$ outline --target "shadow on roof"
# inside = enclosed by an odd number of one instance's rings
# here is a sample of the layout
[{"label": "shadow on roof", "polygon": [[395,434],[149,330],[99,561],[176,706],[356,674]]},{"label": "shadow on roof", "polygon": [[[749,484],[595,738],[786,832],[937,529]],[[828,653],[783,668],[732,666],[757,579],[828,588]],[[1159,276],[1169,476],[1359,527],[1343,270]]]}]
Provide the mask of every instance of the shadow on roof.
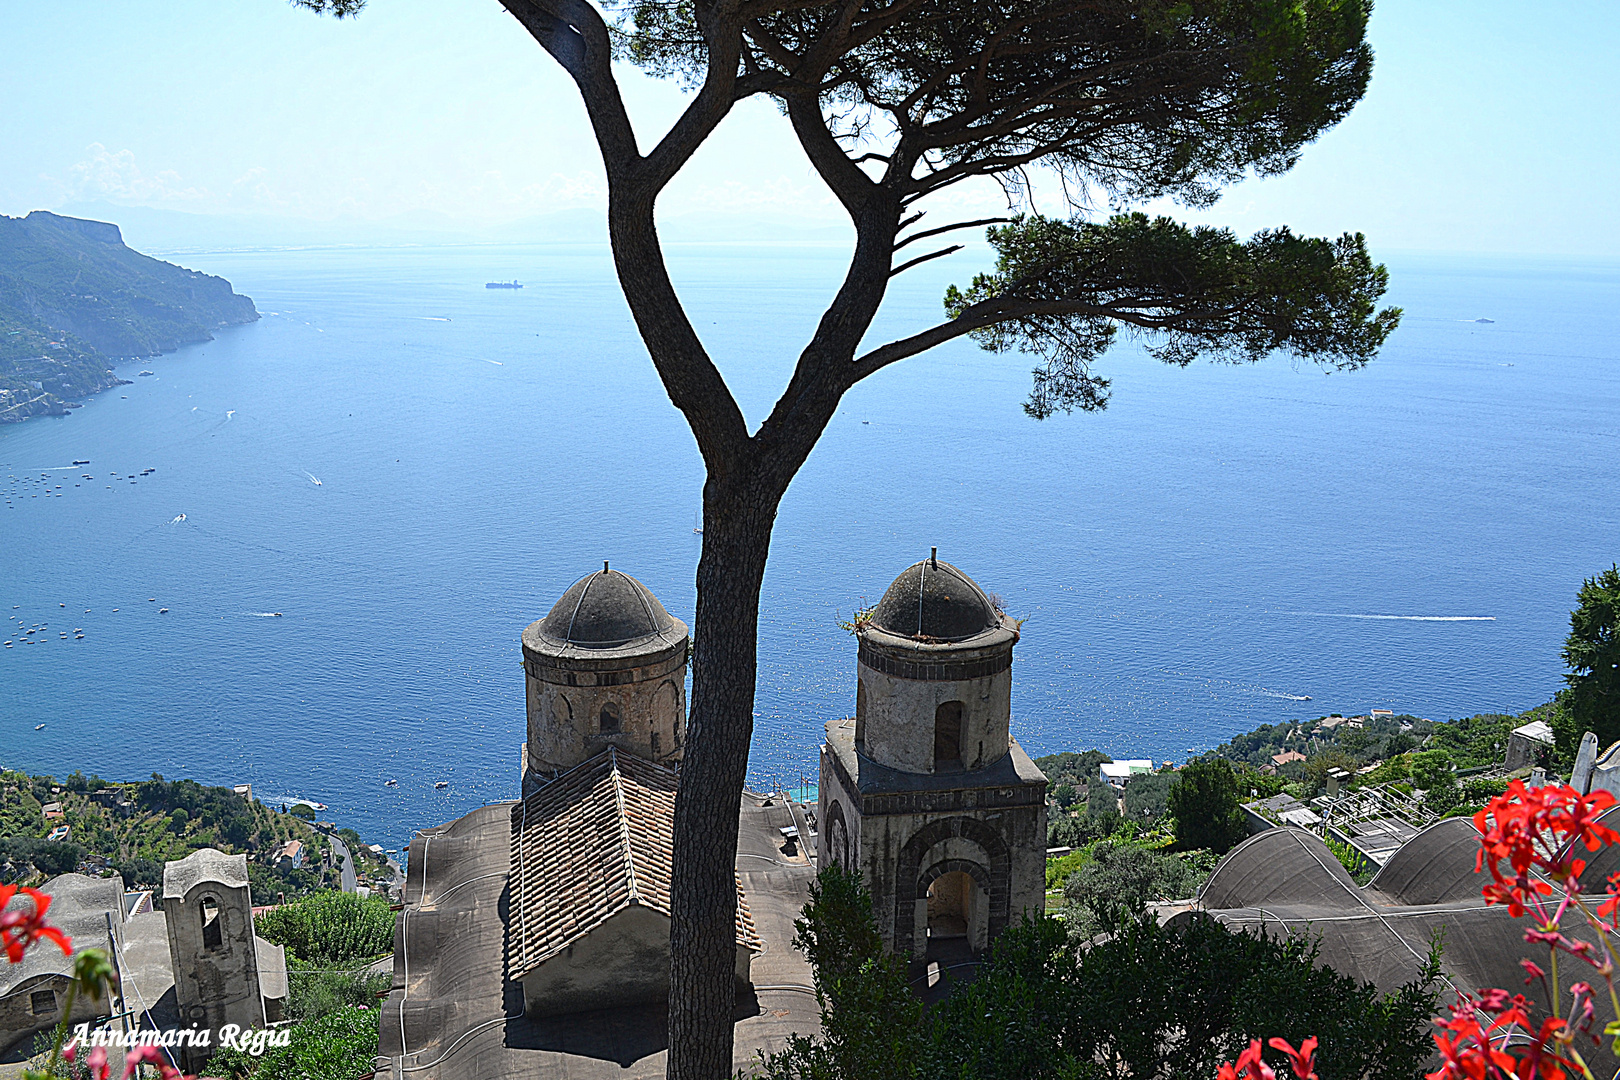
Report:
[{"label": "shadow on roof", "polygon": [[1468,817],[1442,819],[1427,827],[1400,848],[1375,875],[1368,886],[1379,902],[1406,905],[1431,905],[1478,899],[1488,875],[1474,871],[1480,848],[1480,834]]},{"label": "shadow on roof", "polygon": [[[664,1005],[632,1006],[535,1019],[524,1018],[521,985],[509,982],[506,989],[509,1020],[505,1026],[505,1046],[515,1049],[540,1050],[613,1062],[626,1069],[644,1059],[667,1049],[668,1012]],[[751,989],[739,995],[733,1017],[734,1023],[761,1014],[761,1006]]]},{"label": "shadow on roof", "polygon": [[1204,909],[1228,909],[1303,904],[1327,907],[1356,907],[1361,890],[1321,839],[1307,831],[1290,825],[1266,830],[1248,838],[1226,855],[1198,895]]}]

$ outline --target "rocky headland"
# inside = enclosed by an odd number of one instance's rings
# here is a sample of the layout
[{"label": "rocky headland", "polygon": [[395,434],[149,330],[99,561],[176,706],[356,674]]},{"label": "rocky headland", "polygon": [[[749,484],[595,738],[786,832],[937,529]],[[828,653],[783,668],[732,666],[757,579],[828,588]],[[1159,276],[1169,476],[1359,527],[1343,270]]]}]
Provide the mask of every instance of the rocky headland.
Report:
[{"label": "rocky headland", "polygon": [[111,368],[119,360],[154,355],[212,339],[214,329],[256,321],[260,317],[250,298],[236,294],[227,280],[150,258],[125,246],[117,225],[35,211],[22,218],[0,217],[0,422],[14,422],[38,415],[63,415],[91,394],[121,383]]}]

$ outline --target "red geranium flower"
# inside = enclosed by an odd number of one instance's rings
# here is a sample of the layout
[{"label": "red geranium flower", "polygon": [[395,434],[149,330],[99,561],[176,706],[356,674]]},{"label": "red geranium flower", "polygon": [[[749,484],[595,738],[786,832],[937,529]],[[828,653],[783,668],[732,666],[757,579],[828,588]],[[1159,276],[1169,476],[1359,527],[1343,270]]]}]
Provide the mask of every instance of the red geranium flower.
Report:
[{"label": "red geranium flower", "polygon": [[[26,949],[42,938],[55,942],[67,956],[71,954],[70,940],[59,930],[46,924],[44,918],[52,900],[50,896],[35,889],[12,886],[0,886],[0,941],[9,962],[14,964],[21,961]],[[21,908],[11,908],[11,901],[20,892],[32,901],[34,911],[29,915]]]}]

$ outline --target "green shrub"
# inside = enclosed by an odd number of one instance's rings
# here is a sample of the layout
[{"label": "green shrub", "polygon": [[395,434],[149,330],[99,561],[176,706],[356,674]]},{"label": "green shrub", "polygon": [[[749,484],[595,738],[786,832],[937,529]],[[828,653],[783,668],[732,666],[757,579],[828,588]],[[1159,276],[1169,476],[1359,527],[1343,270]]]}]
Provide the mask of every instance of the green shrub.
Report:
[{"label": "green shrub", "polygon": [[259,1058],[234,1049],[223,1049],[209,1060],[208,1073],[236,1080],[354,1080],[373,1071],[378,1045],[379,1010],[351,1005],[337,1010],[316,1020],[293,1025],[289,1046],[269,1049]]},{"label": "green shrub", "polygon": [[1066,879],[1063,895],[1070,906],[1066,918],[1072,933],[1087,940],[1098,933],[1114,933],[1126,922],[1143,917],[1150,902],[1191,898],[1213,870],[1218,858],[1208,851],[1191,852],[1183,856],[1167,854],[1134,844],[1106,840],[1093,848],[1092,857]]},{"label": "green shrub", "polygon": [[286,1007],[287,1017],[297,1021],[316,1020],[347,1007],[371,1007],[376,1005],[379,993],[388,991],[392,981],[392,972],[370,973],[364,967],[345,971],[328,969],[293,958],[288,958],[289,995]]},{"label": "green shrub", "polygon": [[255,921],[259,935],[269,941],[283,945],[300,960],[326,966],[346,966],[382,955],[393,947],[394,915],[387,900],[379,896],[362,898],[355,894],[332,890],[324,890],[267,911]]},{"label": "green shrub", "polygon": [[1112,1075],[1147,1080],[1210,1077],[1261,1032],[1299,1043],[1310,1035],[1321,1039],[1316,1065],[1323,1080],[1418,1080],[1434,1047],[1428,1036],[1439,970],[1437,953],[1417,980],[1387,995],[1318,965],[1317,950],[1304,935],[1281,941],[1228,930],[1210,918],[1170,928],[1150,919],[1127,922],[1113,938],[1082,950],[1073,945],[1061,923],[1045,917],[1002,931],[971,982],[955,984],[948,998],[924,1012],[905,982],[902,962],[884,952],[858,879],[830,866],[815,884],[796,945],[811,957],[822,1021],[820,1036],[791,1036],[781,1052],[761,1058],[756,1074],[767,1080],[1099,1080]]}]

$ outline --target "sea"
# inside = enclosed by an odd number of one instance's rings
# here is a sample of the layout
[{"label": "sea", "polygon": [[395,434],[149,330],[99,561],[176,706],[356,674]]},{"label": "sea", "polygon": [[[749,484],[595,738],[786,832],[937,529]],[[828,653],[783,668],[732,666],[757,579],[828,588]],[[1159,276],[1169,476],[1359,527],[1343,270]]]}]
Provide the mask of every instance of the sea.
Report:
[{"label": "sea", "polygon": [[[676,617],[692,621],[702,469],[691,435],[657,381],[600,245],[193,251],[173,260],[230,279],[264,317],[170,354],[118,366],[129,381],[68,415],[0,427],[0,616],[0,765],[40,773],[247,783],[267,803],[305,798],[385,847],[403,849],[412,832],[517,793],[525,717],[520,635],[574,580],[608,562],[644,581]],[[824,723],[853,711],[856,643],[837,625],[934,546],[1024,621],[1014,671],[1014,734],[1032,755],[1097,747],[1115,756],[1178,762],[1258,725],[1385,708],[1438,720],[1535,707],[1562,686],[1561,648],[1581,580],[1620,560],[1620,261],[1393,253],[1389,299],[1406,313],[1379,358],[1361,371],[1332,373],[1282,356],[1254,365],[1162,366],[1125,339],[1098,367],[1114,384],[1107,411],[1034,421],[1021,410],[1034,360],[958,342],[885,370],[851,391],[780,508],[762,604],[751,785],[813,784]],[[694,320],[752,425],[764,418],[838,281],[846,254],[838,245],[686,245],[671,248],[672,273]],[[937,322],[944,287],[983,268],[988,256],[974,248],[900,277],[870,338],[874,344]]]}]

